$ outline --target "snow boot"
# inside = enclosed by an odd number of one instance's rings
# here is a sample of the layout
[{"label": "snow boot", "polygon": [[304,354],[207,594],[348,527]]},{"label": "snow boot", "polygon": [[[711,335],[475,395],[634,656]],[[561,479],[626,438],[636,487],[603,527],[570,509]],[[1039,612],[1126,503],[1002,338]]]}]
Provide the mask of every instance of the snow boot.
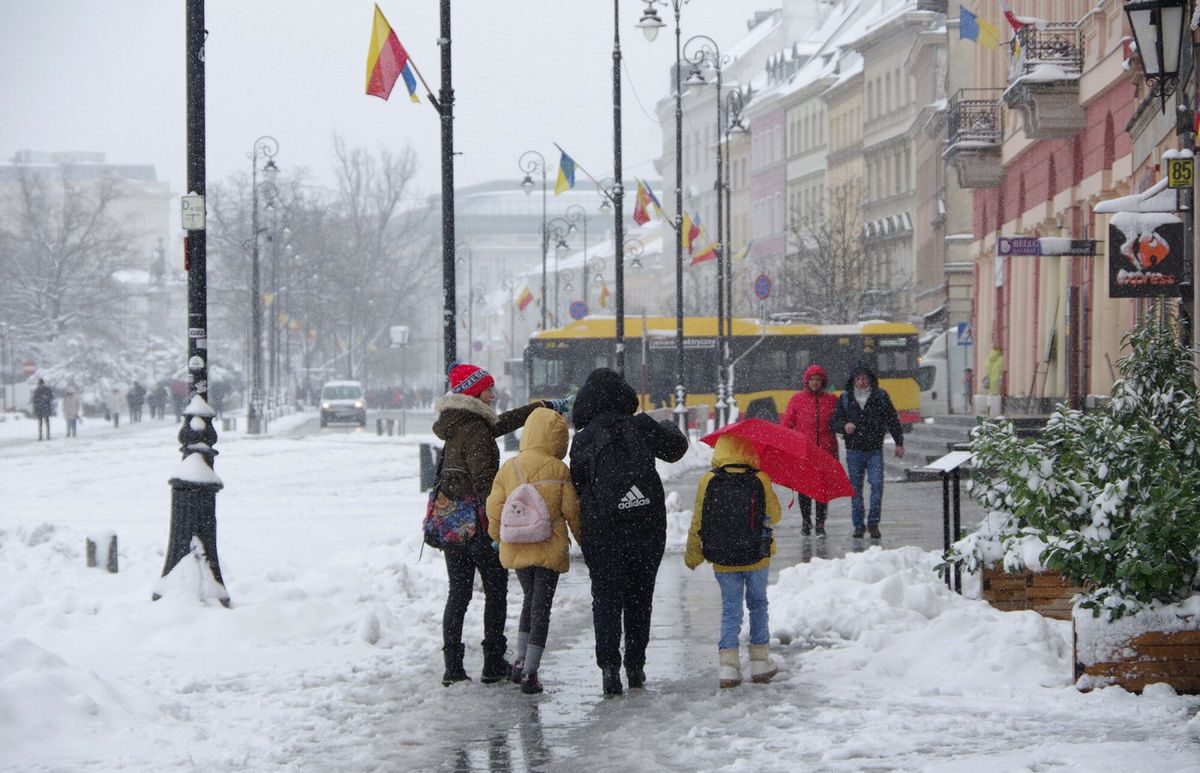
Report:
[{"label": "snow boot", "polygon": [[645,681],[645,672],[643,667],[634,667],[626,666],[626,674],[629,688],[634,689],[644,687]]},{"label": "snow boot", "polygon": [[739,650],[735,648],[719,649],[719,684],[722,689],[740,685],[741,681]]},{"label": "snow boot", "polygon": [[517,685],[521,684],[524,667],[523,661],[517,661],[512,664],[510,675],[510,681]]},{"label": "snow boot", "polygon": [[623,695],[623,687],[621,679],[619,666],[608,666],[602,668],[603,692],[604,696]]},{"label": "snow boot", "polygon": [[484,650],[484,663],[480,680],[484,684],[492,684],[510,679],[511,677],[512,665],[505,659],[503,651],[492,651]]},{"label": "snow boot", "polygon": [[537,671],[522,675],[520,690],[524,694],[541,694],[544,690],[538,678]]},{"label": "snow boot", "polygon": [[778,674],[778,666],[769,656],[769,644],[756,645],[749,646],[751,678],[752,682],[761,684],[769,682],[772,678]]},{"label": "snow boot", "polygon": [[443,686],[449,686],[455,682],[470,681],[469,677],[466,673],[463,665],[464,649],[463,643],[444,645],[443,652],[445,664],[445,670],[442,681]]}]

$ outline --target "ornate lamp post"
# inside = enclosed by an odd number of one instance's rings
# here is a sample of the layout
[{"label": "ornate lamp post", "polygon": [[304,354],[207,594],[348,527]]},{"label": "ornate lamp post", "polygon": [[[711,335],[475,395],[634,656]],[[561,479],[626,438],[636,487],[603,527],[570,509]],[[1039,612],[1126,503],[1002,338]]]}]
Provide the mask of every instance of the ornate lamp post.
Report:
[{"label": "ornate lamp post", "polygon": [[724,327],[726,335],[725,345],[721,351],[722,361],[721,366],[725,375],[725,420],[727,420],[735,404],[734,394],[731,351],[733,308],[732,281],[732,227],[731,204],[732,194],[731,179],[732,157],[729,149],[731,136],[748,132],[740,117],[745,102],[741,93],[736,87],[726,95],[723,119],[720,126],[724,128],[726,152],[728,157],[724,172],[724,180],[719,183],[724,192],[725,215],[723,219],[724,225],[724,235],[719,237],[722,241],[721,255],[725,257],[723,267],[724,272],[720,279],[724,286],[726,321]]},{"label": "ornate lamp post", "polygon": [[569,232],[574,233],[577,229],[577,224],[581,224],[582,228],[583,269],[582,274],[582,299],[590,314],[590,303],[588,291],[588,274],[587,270],[588,258],[587,254],[588,240],[587,232],[588,222],[586,209],[578,204],[572,204],[565,210],[565,216],[569,223]]},{"label": "ornate lamp post", "polygon": [[521,183],[522,188],[526,194],[531,194],[534,188],[534,183],[531,175],[536,172],[540,172],[541,176],[542,209],[541,226],[542,260],[542,276],[540,301],[541,309],[541,329],[545,330],[547,326],[546,299],[547,283],[547,262],[548,240],[546,225],[547,168],[544,156],[535,150],[530,150],[523,153],[519,159],[519,168],[525,175]]},{"label": "ornate lamp post", "polygon": [[[262,298],[259,241],[260,232],[258,210],[258,198],[260,186],[268,200],[273,200],[276,191],[275,182],[278,171],[273,159],[278,151],[278,142],[273,137],[264,135],[256,140],[249,156],[252,162],[252,207],[251,218],[252,234],[251,238],[252,264],[251,288],[252,298],[252,384],[247,416],[247,433],[258,434],[263,433],[263,383]],[[266,159],[262,170],[263,182],[259,182],[259,159]]]},{"label": "ornate lamp post", "polygon": [[723,284],[724,266],[729,257],[728,240],[725,236],[724,212],[723,159],[720,137],[723,112],[722,103],[722,67],[728,64],[728,57],[723,57],[716,42],[707,35],[695,35],[684,44],[683,51],[684,58],[691,66],[691,72],[687,81],[688,86],[702,86],[707,83],[701,72],[702,67],[716,71],[716,117],[718,140],[716,144],[716,178],[714,186],[716,193],[717,227],[718,244],[716,265],[718,361],[716,371],[716,425],[721,426],[727,421],[727,410],[723,362],[727,357],[728,343],[726,337],[725,318],[725,296]]},{"label": "ornate lamp post", "polygon": [[[614,207],[614,256],[623,255],[624,247],[622,142],[621,97],[621,68],[622,56],[620,43],[619,1],[613,0],[614,25],[613,60],[612,76],[613,84],[613,147],[614,157],[611,193],[605,193],[606,201],[611,200]],[[624,295],[624,263],[619,259],[614,261],[615,309],[615,361],[617,373],[625,374]]]},{"label": "ornate lamp post", "polygon": [[676,420],[682,431],[687,432],[686,390],[684,383],[683,273],[682,194],[682,93],[680,77],[682,57],[680,19],[681,8],[688,0],[647,0],[642,17],[636,26],[642,29],[648,41],[654,41],[661,27],[665,26],[654,7],[659,4],[671,7],[674,13],[676,50],[674,76],[675,120],[675,204],[674,226],[676,234],[676,370],[677,380],[674,411]]},{"label": "ornate lamp post", "polygon": [[559,297],[560,283],[559,260],[566,255],[569,249],[565,239],[571,230],[571,223],[563,217],[555,217],[544,223],[544,239],[547,244],[553,238],[555,243],[554,290],[554,309],[553,322],[556,327],[560,326],[560,301]]}]

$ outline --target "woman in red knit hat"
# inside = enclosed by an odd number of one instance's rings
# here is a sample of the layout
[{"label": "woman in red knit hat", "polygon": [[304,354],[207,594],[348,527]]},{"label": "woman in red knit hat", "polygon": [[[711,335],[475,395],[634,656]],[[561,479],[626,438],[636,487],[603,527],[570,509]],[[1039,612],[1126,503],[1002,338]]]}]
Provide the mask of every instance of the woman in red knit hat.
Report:
[{"label": "woman in red knit hat", "polygon": [[[486,502],[499,467],[500,455],[495,439],[522,427],[531,413],[540,406],[566,412],[566,401],[539,401],[498,415],[492,407],[495,396],[495,381],[487,371],[475,365],[454,362],[448,370],[450,390],[437,400],[434,407],[438,414],[433,426],[433,433],[444,441],[443,468],[465,470],[466,484],[480,503]],[[495,683],[509,678],[511,666],[505,658],[507,643],[504,631],[506,622],[508,575],[485,532],[481,530],[477,538],[464,548],[444,551],[449,583],[448,593],[443,619],[444,686],[469,679],[464,668],[463,620],[471,598],[475,572],[481,575],[485,596],[482,683]],[[446,491],[449,496],[462,496],[468,491]]]}]

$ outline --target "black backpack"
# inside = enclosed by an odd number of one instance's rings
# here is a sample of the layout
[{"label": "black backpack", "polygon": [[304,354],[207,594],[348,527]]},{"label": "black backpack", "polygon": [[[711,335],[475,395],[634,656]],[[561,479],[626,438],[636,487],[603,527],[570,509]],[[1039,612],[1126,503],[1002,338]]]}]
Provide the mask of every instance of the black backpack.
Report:
[{"label": "black backpack", "polygon": [[730,465],[716,468],[707,486],[702,503],[702,519],[699,533],[703,557],[711,563],[727,566],[744,566],[756,563],[770,554],[769,532],[765,532],[765,495],[762,483],[757,476],[757,470],[747,465]]},{"label": "black backpack", "polygon": [[633,517],[653,514],[656,496],[661,485],[658,479],[654,455],[633,424],[632,417],[616,416],[595,419],[588,427],[595,435],[587,450],[585,458],[578,460],[584,462],[588,478],[579,493],[585,514],[592,516],[617,514]]}]

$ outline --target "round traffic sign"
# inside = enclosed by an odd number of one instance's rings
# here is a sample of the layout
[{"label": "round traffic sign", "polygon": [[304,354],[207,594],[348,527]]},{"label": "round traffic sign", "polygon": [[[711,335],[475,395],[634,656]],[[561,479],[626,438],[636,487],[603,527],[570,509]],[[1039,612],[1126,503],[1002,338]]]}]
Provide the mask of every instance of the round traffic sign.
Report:
[{"label": "round traffic sign", "polygon": [[25,376],[31,376],[38,370],[35,362],[31,360],[27,360],[22,363],[22,371]]},{"label": "round traffic sign", "polygon": [[472,348],[474,352],[480,352],[484,349],[483,342],[477,339],[472,342]]},{"label": "round traffic sign", "polygon": [[580,320],[589,314],[587,305],[584,301],[578,300],[571,303],[569,307],[569,313],[572,319],[576,320]]},{"label": "round traffic sign", "polygon": [[754,291],[755,295],[760,301],[768,298],[770,294],[772,285],[770,278],[765,274],[760,274],[756,279],[754,283]]}]

